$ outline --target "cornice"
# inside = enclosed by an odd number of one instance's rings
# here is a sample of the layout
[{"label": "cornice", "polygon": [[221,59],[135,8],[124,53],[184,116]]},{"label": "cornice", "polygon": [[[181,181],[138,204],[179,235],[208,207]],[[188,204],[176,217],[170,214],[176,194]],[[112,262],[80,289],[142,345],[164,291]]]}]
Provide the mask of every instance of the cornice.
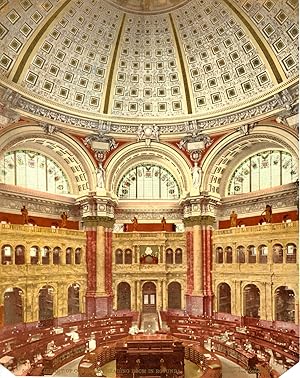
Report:
[{"label": "cornice", "polygon": [[[198,114],[186,116],[182,118],[158,119],[153,120],[158,127],[160,136],[164,136],[178,134],[184,135],[195,130],[207,130],[208,133],[236,127],[246,123],[250,123],[276,115],[280,114],[286,110],[286,104],[283,99],[282,92],[288,88],[293,102],[298,102],[298,77],[282,84],[278,86],[268,93],[258,97],[252,104],[246,103],[239,109],[233,110],[229,108],[221,114],[217,115],[213,114],[208,114],[201,116]],[[112,135],[128,135],[137,136],[140,125],[153,125],[150,119],[145,122],[129,123],[128,119],[121,120],[116,117],[103,115],[102,120],[98,114],[77,114],[71,109],[67,109],[57,110],[57,104],[44,103],[30,94],[26,92],[21,88],[17,89],[2,79],[0,82],[0,92],[5,98],[5,93],[9,90],[9,98],[16,98],[11,107],[11,109],[21,115],[26,116],[39,122],[46,122],[52,125],[70,127],[83,131],[87,134],[91,132],[99,132]]]}]

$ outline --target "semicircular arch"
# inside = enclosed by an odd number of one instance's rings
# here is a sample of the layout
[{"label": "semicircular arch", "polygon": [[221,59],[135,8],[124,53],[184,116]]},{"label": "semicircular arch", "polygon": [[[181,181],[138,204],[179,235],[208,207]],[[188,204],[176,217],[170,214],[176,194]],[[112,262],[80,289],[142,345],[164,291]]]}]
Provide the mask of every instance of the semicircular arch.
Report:
[{"label": "semicircular arch", "polygon": [[289,152],[298,161],[298,143],[296,135],[273,125],[259,125],[254,128],[250,135],[241,136],[237,131],[220,139],[213,149],[210,149],[202,161],[202,169],[204,173],[203,178],[203,189],[221,198],[226,197],[226,190],[230,176],[239,164],[248,157],[256,153],[266,150],[276,149]]},{"label": "semicircular arch", "polygon": [[33,150],[47,156],[59,164],[67,176],[70,187],[71,194],[79,194],[90,188],[96,187],[96,177],[91,173],[95,172],[96,165],[85,148],[74,138],[61,132],[57,132],[50,135],[45,133],[41,127],[37,125],[22,124],[8,131],[2,136],[0,132],[0,146],[1,156],[7,152],[19,149],[29,150]]},{"label": "semicircular arch", "polygon": [[145,144],[141,142],[128,145],[112,157],[106,166],[107,176],[106,186],[108,191],[115,195],[116,195],[118,186],[125,172],[127,172],[132,168],[142,162],[160,165],[171,173],[175,179],[179,187],[180,197],[183,198],[187,195],[192,185],[190,170],[190,168],[185,158],[171,147],[167,145],[153,142],[150,147],[145,148]]}]

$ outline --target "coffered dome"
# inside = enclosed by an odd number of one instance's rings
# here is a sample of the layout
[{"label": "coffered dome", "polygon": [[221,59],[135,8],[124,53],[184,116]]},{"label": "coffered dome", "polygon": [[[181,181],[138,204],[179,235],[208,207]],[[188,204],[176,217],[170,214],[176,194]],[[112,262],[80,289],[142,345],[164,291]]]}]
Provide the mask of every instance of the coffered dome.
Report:
[{"label": "coffered dome", "polygon": [[138,120],[157,122],[167,120],[203,119],[245,108],[258,103],[296,82],[298,78],[297,51],[298,42],[297,1],[291,0],[212,0],[155,0],[149,1],[117,0],[47,0],[43,1],[21,0],[17,2],[1,1],[0,36],[0,84],[16,90],[35,103],[46,104],[53,109],[94,118],[117,119],[125,121]]}]

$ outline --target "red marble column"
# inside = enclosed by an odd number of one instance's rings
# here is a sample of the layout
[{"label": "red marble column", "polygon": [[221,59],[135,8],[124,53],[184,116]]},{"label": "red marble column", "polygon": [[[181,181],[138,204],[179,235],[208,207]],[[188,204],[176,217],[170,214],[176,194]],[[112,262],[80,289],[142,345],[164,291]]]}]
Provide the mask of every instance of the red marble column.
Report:
[{"label": "red marble column", "polygon": [[203,269],[202,273],[203,281],[203,294],[205,298],[207,291],[207,264],[206,245],[207,241],[206,238],[206,234],[207,230],[206,229],[206,225],[202,225],[202,230],[201,228],[202,236],[202,246],[203,264]]},{"label": "red marble column", "polygon": [[112,288],[112,229],[110,228],[106,228],[105,235],[105,289],[106,293],[108,296],[108,312],[111,312],[112,306],[112,297],[113,293]]},{"label": "red marble column", "polygon": [[193,235],[192,231],[188,231],[186,234],[186,240],[187,246],[186,244],[187,256],[187,294],[191,296],[194,288],[194,277],[193,258]]},{"label": "red marble column", "polygon": [[86,240],[87,238],[86,247],[86,255],[87,277],[87,283],[86,304],[86,312],[89,317],[95,315],[95,302],[96,280],[96,227],[88,227],[86,231]]},{"label": "red marble column", "polygon": [[212,229],[210,225],[202,225],[202,246],[204,263],[203,266],[203,277],[204,297],[205,295],[204,302],[204,314],[209,316],[212,315],[212,301],[213,297],[212,286],[212,278],[211,274],[212,266]]}]

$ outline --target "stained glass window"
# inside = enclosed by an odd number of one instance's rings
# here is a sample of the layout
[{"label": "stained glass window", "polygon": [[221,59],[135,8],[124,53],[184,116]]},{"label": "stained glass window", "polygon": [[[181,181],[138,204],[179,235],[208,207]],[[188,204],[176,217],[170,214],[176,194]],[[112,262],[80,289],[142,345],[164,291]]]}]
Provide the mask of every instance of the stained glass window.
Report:
[{"label": "stained glass window", "polygon": [[117,194],[120,199],[179,199],[179,186],[172,174],[164,168],[160,166],[151,164],[140,164],[126,173],[121,180],[117,190]]},{"label": "stained glass window", "polygon": [[41,191],[59,194],[65,194],[70,192],[66,175],[60,167],[51,159],[37,152],[26,150],[20,150],[18,151],[9,152],[0,160],[0,182],[7,184],[22,186]]},{"label": "stained glass window", "polygon": [[246,193],[265,189],[294,182],[298,179],[298,168],[295,159],[287,152],[276,150],[267,150],[254,155],[242,162],[234,172],[230,180],[228,192],[228,195]]}]

